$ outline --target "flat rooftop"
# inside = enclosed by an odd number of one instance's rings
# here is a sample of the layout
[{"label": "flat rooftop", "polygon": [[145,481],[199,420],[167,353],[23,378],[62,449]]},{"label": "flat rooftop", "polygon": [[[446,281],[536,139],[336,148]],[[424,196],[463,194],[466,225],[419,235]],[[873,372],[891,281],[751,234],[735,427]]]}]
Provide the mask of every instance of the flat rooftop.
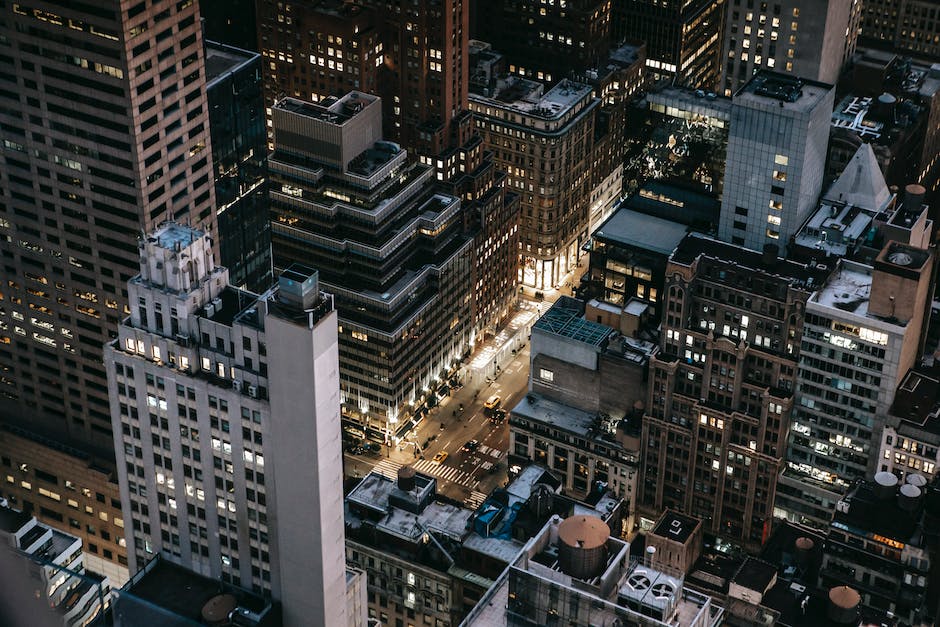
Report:
[{"label": "flat rooftop", "polygon": [[512,110],[548,119],[559,118],[581,100],[591,94],[593,90],[591,86],[564,79],[547,92],[543,92],[544,88],[541,83],[513,76],[498,80],[495,94],[491,99]]},{"label": "flat rooftop", "polygon": [[[271,605],[261,598],[246,591],[203,576],[195,573],[161,558],[157,559],[146,566],[143,574],[131,579],[122,590],[136,598],[163,609],[177,616],[189,619],[196,625],[204,624],[202,617],[202,609],[209,600],[220,594],[231,594],[235,596],[239,606],[259,614],[263,613]],[[124,604],[126,618],[133,618],[133,603]]]},{"label": "flat rooftop", "polygon": [[31,520],[32,516],[29,514],[11,509],[7,507],[0,507],[0,531],[12,534],[18,531]]},{"label": "flat rooftop", "polygon": [[854,205],[826,200],[822,200],[819,207],[794,238],[795,243],[806,248],[820,250],[839,257],[844,257],[854,245],[867,235],[874,219],[879,213],[875,210],[865,209]]},{"label": "flat rooftop", "polygon": [[547,399],[536,393],[530,393],[522,398],[511,411],[518,417],[535,421],[545,425],[556,427],[583,437],[589,437],[597,420],[596,413],[587,412]]},{"label": "flat rooftop", "polygon": [[819,291],[811,297],[812,301],[824,306],[834,308],[863,317],[868,315],[868,306],[870,298],[872,282],[871,267],[861,265],[841,263],[838,268]]},{"label": "flat rooftop", "polygon": [[207,87],[211,87],[213,82],[260,57],[258,53],[248,51],[213,41],[206,41],[205,71]]},{"label": "flat rooftop", "polygon": [[625,208],[621,208],[613,213],[594,233],[593,237],[605,241],[613,242],[626,246],[647,250],[665,255],[669,255],[673,252],[684,237],[689,228],[684,225],[657,217],[644,214]]},{"label": "flat rooftop", "polygon": [[751,557],[747,557],[731,580],[736,584],[761,593],[765,592],[776,577],[777,569],[775,566],[762,560]]},{"label": "flat rooftop", "polygon": [[902,419],[902,423],[898,427],[899,432],[910,431],[910,426],[917,430],[940,437],[940,379],[923,372],[912,370],[905,375],[896,391],[890,411],[891,415]]},{"label": "flat rooftop", "polygon": [[653,534],[665,538],[684,544],[692,534],[701,524],[699,520],[691,517],[686,516],[672,510],[668,510],[662,516],[656,525],[653,530]]},{"label": "flat rooftop", "polygon": [[544,314],[538,320],[532,329],[563,337],[601,349],[606,347],[609,337],[613,333],[613,329],[605,325],[587,320],[583,318],[583,302],[580,309],[564,306],[570,299],[558,301]]},{"label": "flat rooftop", "polygon": [[202,231],[183,225],[171,222],[159,226],[151,237],[162,248],[173,251],[185,248],[200,238],[205,234]]},{"label": "flat rooftop", "polygon": [[376,96],[371,95],[356,91],[351,91],[338,99],[333,97],[328,98],[317,104],[290,97],[283,98],[274,104],[272,108],[286,111],[307,117],[325,121],[337,125],[342,125],[351,119],[368,105],[377,100]]},{"label": "flat rooftop", "polygon": [[782,109],[799,112],[809,112],[819,105],[833,88],[832,85],[766,70],[761,70],[742,86],[734,96],[733,101],[735,105],[746,104],[779,104]]}]

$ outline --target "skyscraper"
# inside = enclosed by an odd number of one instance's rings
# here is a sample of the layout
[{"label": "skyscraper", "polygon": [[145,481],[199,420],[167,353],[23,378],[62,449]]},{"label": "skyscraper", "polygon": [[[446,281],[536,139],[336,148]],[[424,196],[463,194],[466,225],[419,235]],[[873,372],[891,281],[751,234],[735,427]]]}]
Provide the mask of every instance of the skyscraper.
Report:
[{"label": "skyscraper", "polygon": [[0,9],[0,41],[5,42],[0,62],[0,236],[4,239],[0,277],[4,302],[0,322],[0,413],[5,421],[21,423],[52,436],[110,451],[113,445],[101,346],[112,336],[120,319],[130,312],[125,283],[137,270],[136,236],[171,218],[214,229],[215,220],[202,36],[197,4],[191,0],[159,0],[133,3],[114,0],[80,3],[40,0],[27,5],[7,3]]},{"label": "skyscraper", "polygon": [[766,243],[782,249],[814,209],[822,187],[834,95],[833,86],[764,70],[754,76],[733,98],[724,185],[718,231],[720,239],[761,251]]},{"label": "skyscraper", "polygon": [[860,38],[863,44],[892,50],[920,57],[935,59],[940,58],[940,41],[936,36],[940,23],[935,0],[865,0],[864,5],[864,13]]},{"label": "skyscraper", "polygon": [[737,0],[729,0],[725,22],[722,53],[721,88],[729,97],[756,72],[763,68],[832,84],[836,83],[842,69],[854,53],[858,35],[863,3],[857,0],[775,0],[758,2]]},{"label": "skyscraper", "polygon": [[136,572],[157,553],[189,569],[272,597],[283,602],[285,625],[345,625],[346,582],[342,496],[337,323],[331,297],[320,292],[316,272],[296,266],[280,274],[278,288],[260,296],[230,287],[225,268],[215,266],[210,238],[204,232],[167,222],[140,244],[140,273],[127,284],[135,306],[106,353],[119,475],[131,572]]},{"label": "skyscraper", "polygon": [[272,283],[269,212],[269,201],[266,186],[266,167],[267,145],[261,78],[261,59],[259,54],[208,41],[206,51],[206,71],[209,120],[214,168],[220,255],[221,264],[229,270],[231,283],[258,292],[267,290]]}]

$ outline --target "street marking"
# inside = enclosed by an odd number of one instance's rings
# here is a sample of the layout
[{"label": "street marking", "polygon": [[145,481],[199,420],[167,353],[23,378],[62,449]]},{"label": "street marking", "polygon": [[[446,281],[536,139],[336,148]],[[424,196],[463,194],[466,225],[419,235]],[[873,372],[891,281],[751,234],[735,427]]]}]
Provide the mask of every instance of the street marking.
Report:
[{"label": "street marking", "polygon": [[490,454],[492,456],[497,459],[501,457],[502,455],[502,451],[495,449],[491,449]]},{"label": "street marking", "polygon": [[486,501],[487,495],[483,493],[473,490],[468,498],[464,501],[467,506],[472,509],[477,509]]},{"label": "street marking", "polygon": [[377,472],[391,479],[397,479],[398,475],[398,470],[404,465],[400,462],[398,462],[388,459],[384,459],[373,468],[373,471]]},{"label": "street marking", "polygon": [[490,462],[483,462],[485,463],[481,464],[480,468],[484,470],[488,470],[492,468],[493,464]]}]

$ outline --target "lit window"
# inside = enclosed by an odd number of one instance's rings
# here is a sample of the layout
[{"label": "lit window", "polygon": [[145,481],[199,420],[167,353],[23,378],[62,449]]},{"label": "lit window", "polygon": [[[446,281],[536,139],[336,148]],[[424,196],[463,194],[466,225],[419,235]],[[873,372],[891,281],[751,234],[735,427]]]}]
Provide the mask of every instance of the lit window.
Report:
[{"label": "lit window", "polygon": [[779,165],[788,165],[788,157],[787,157],[783,155],[779,154],[775,155],[775,163]]},{"label": "lit window", "polygon": [[554,372],[543,368],[542,368],[539,375],[541,380],[548,382],[553,382],[554,378]]},{"label": "lit window", "polygon": [[772,214],[768,214],[767,218],[767,222],[772,225],[779,226],[781,222],[781,220],[780,216],[777,216]]}]

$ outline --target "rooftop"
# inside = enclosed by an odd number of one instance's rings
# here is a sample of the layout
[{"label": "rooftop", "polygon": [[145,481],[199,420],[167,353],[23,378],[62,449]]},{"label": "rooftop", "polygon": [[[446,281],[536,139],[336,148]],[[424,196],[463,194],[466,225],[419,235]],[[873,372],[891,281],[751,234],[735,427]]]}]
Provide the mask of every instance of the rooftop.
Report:
[{"label": "rooftop", "polygon": [[[584,303],[574,299],[562,297],[544,314],[540,317],[533,327],[533,329],[563,337],[601,349],[606,347],[610,336],[613,332],[612,328],[605,325],[587,320],[583,318]],[[571,304],[570,300],[581,305]]]},{"label": "rooftop", "polygon": [[902,420],[899,431],[904,429],[905,423],[936,436],[940,436],[940,379],[923,372],[911,370],[904,377],[895,394],[889,414]]},{"label": "rooftop", "polygon": [[222,325],[231,326],[236,322],[250,326],[257,327],[259,323],[258,304],[258,295],[230,286],[226,286],[216,298],[206,304],[200,311],[200,316]]},{"label": "rooftop", "polygon": [[553,426],[583,437],[588,437],[594,429],[597,421],[597,414],[580,410],[546,398],[536,393],[531,393],[523,397],[511,411],[516,416],[538,422],[544,425]]},{"label": "rooftop", "polygon": [[668,255],[674,251],[687,232],[686,226],[664,219],[644,214],[625,208],[621,208],[616,211],[594,232],[593,237],[607,241],[611,241],[624,245]]},{"label": "rooftop", "polygon": [[758,592],[762,594],[766,591],[776,577],[777,569],[774,565],[759,559],[747,557],[733,577],[732,582],[736,584]]},{"label": "rooftop", "polygon": [[258,53],[244,50],[217,42],[206,41],[205,54],[205,70],[207,87],[211,87],[212,83],[225,75],[230,73],[260,57]]},{"label": "rooftop", "polygon": [[693,533],[701,524],[699,520],[691,517],[686,516],[672,510],[667,510],[663,514],[651,533],[664,538],[666,538],[684,544]]},{"label": "rooftop", "polygon": [[564,79],[546,93],[541,83],[513,76],[498,79],[492,100],[510,109],[523,113],[547,119],[559,118],[585,97],[589,97],[592,92],[591,86]]},{"label": "rooftop", "polygon": [[299,99],[288,97],[283,98],[274,104],[273,108],[324,121],[337,125],[342,125],[354,117],[368,105],[379,99],[375,96],[356,91],[352,91],[339,98],[332,97],[325,99],[319,104],[310,103]]},{"label": "rooftop", "polygon": [[0,506],[0,531],[12,534],[18,531],[31,520],[32,516],[29,514],[12,509],[4,506]]},{"label": "rooftop", "polygon": [[823,199],[819,207],[793,239],[795,243],[805,248],[819,250],[826,254],[842,257],[853,251],[855,246],[865,242],[872,231],[872,222],[879,213],[874,210],[864,209],[855,205],[832,201]]},{"label": "rooftop", "polygon": [[760,70],[734,94],[733,105],[743,105],[756,104],[765,105],[773,103],[786,110],[797,112],[808,112],[816,108],[833,88],[832,85],[767,70]]},{"label": "rooftop", "polygon": [[161,225],[148,239],[154,242],[159,246],[167,250],[174,251],[180,250],[188,246],[204,235],[202,231],[183,225],[173,222],[168,222]]},{"label": "rooftop", "polygon": [[863,317],[867,316],[872,283],[871,267],[862,265],[842,262],[819,291],[811,297],[812,301],[826,307],[834,308]]},{"label": "rooftop", "polygon": [[[136,600],[141,600],[150,605],[158,607],[176,616],[191,620],[195,624],[211,624],[203,619],[203,609],[209,601],[223,594],[232,594],[238,606],[256,614],[265,614],[270,617],[271,604],[249,592],[195,573],[161,558],[157,557],[127,583],[118,595],[118,607],[129,624],[142,624],[134,622]],[[153,618],[152,612],[142,612],[141,617]],[[261,625],[274,625],[265,621]],[[123,597],[129,595],[128,600]]]},{"label": "rooftop", "polygon": [[925,546],[920,534],[922,530],[919,523],[923,512],[924,496],[910,511],[901,507],[900,496],[896,495],[897,489],[889,486],[881,498],[875,490],[880,487],[873,481],[862,480],[856,482],[842,500],[842,505],[836,507],[830,526],[870,538],[876,536],[916,547]]},{"label": "rooftop", "polygon": [[797,285],[804,285],[809,288],[823,284],[829,273],[828,269],[822,266],[811,266],[774,256],[770,262],[765,262],[763,253],[726,243],[695,232],[688,234],[677,247],[670,259],[678,264],[689,265],[702,255],[727,262],[744,269],[749,269],[768,276],[773,276]]}]

